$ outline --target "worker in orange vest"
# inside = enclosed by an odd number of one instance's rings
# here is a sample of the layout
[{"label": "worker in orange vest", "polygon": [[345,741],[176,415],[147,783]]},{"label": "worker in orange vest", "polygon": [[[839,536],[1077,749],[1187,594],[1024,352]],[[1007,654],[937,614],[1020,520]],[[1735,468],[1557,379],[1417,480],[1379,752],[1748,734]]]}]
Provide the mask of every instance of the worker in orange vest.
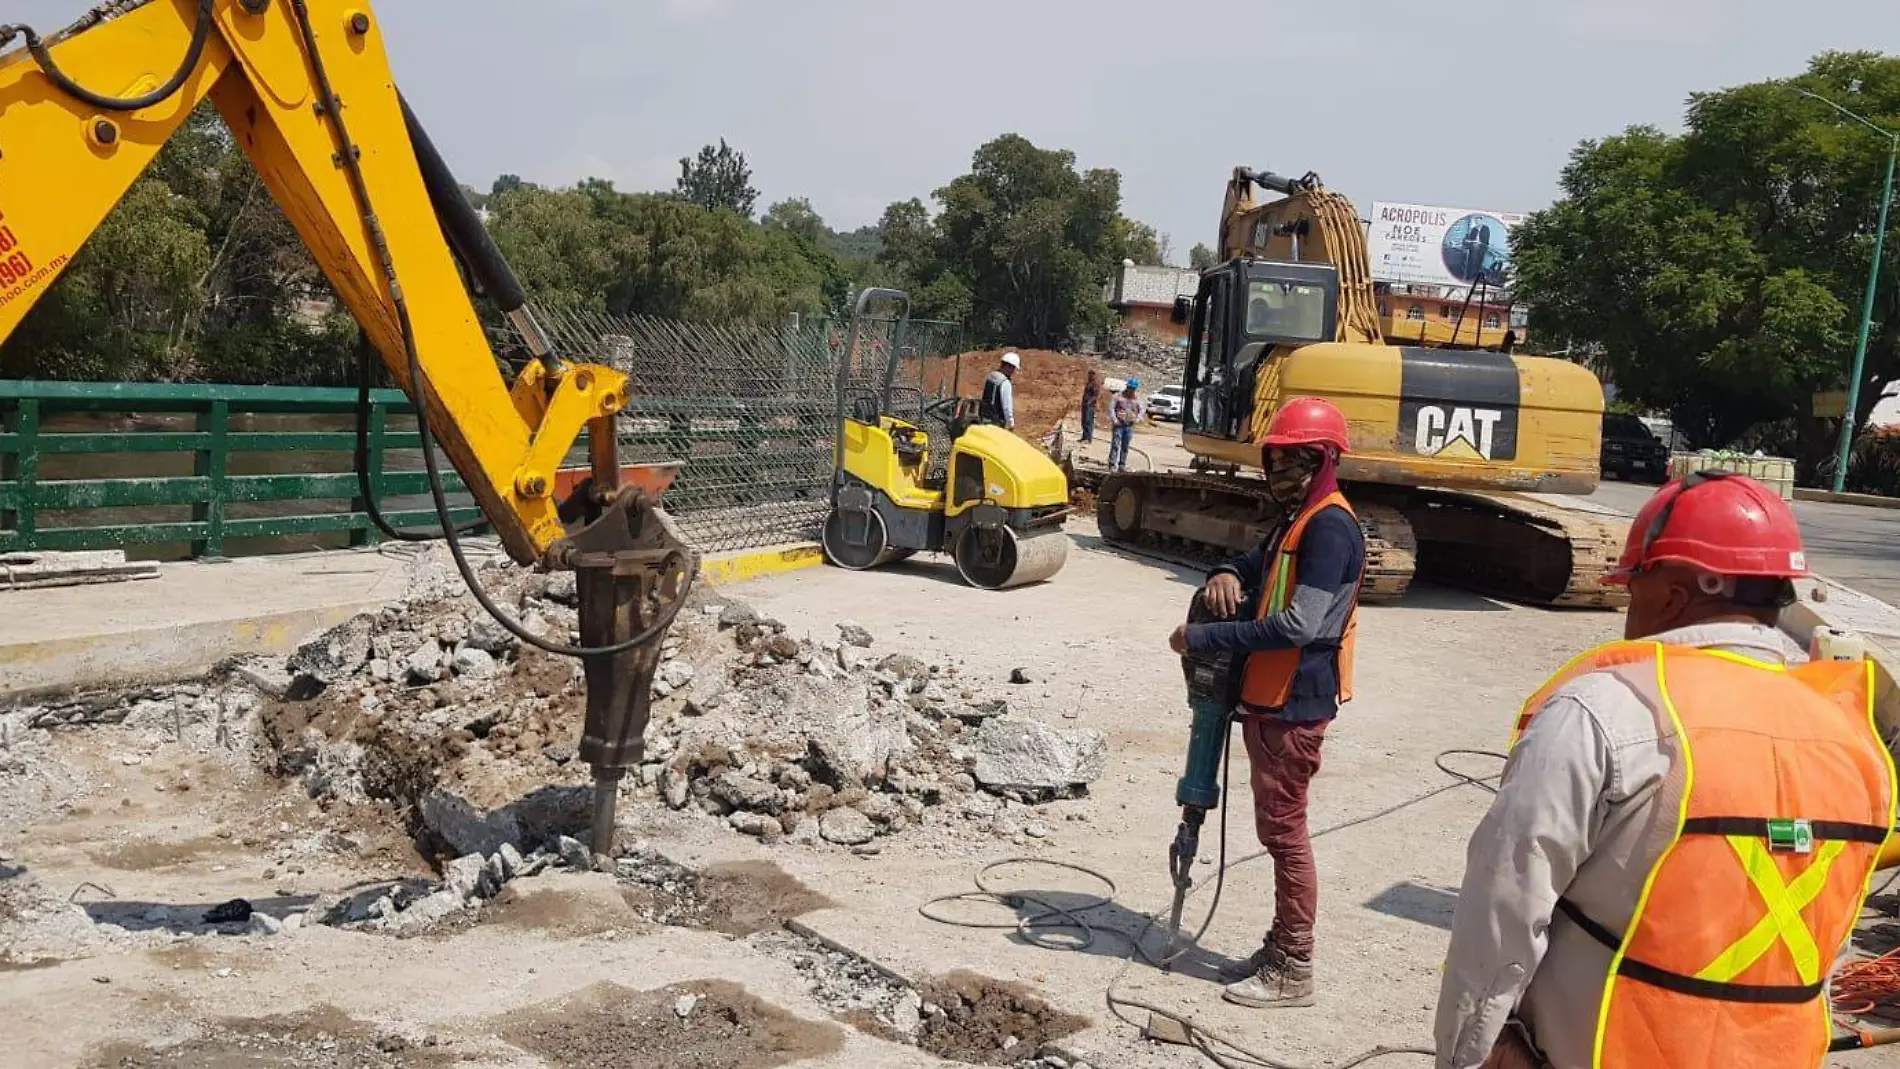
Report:
[{"label": "worker in orange vest", "polygon": [[1275,911],[1273,925],[1257,953],[1223,970],[1225,1000],[1252,1008],[1311,1006],[1314,1000],[1313,957],[1318,885],[1307,820],[1308,786],[1320,767],[1320,748],[1328,725],[1351,694],[1357,599],[1366,559],[1365,538],[1336,480],[1336,465],[1349,443],[1347,423],[1339,408],[1318,398],[1297,398],[1278,408],[1260,442],[1270,492],[1287,516],[1261,546],[1214,569],[1203,591],[1203,601],[1217,616],[1242,618],[1178,626],[1170,641],[1174,651],[1245,653],[1238,711],[1250,766],[1258,837],[1275,861]]},{"label": "worker in orange vest", "polygon": [[1775,626],[1808,569],[1795,517],[1778,495],[1743,475],[1698,474],[1667,484],[1637,513],[1613,580],[1630,587],[1625,639],[1582,654],[1530,697],[1519,713],[1501,786],[1471,840],[1436,1015],[1439,1069],[1814,1069],[1822,1065],[1831,1031],[1824,981],[1856,922],[1881,844],[1894,824],[1894,768],[1873,721],[1872,665],[1866,661],[1809,661]]}]

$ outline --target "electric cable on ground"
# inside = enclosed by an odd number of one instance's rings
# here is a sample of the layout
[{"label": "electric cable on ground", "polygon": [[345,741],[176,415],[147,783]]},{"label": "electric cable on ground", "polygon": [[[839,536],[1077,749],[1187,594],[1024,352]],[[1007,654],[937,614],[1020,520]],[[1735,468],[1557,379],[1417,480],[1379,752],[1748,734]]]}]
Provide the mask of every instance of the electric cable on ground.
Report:
[{"label": "electric cable on ground", "polygon": [[578,646],[550,642],[504,611],[482,586],[469,563],[451,514],[427,418],[429,391],[422,370],[411,316],[381,222],[372,205],[357,148],[350,136],[316,41],[305,0],[290,0],[293,13],[309,61],[323,113],[339,143],[338,157],[362,216],[386,282],[399,327],[412,394],[418,410],[418,434],[432,501],[445,541],[463,582],[484,610],[516,638],[550,654],[577,657],[612,655],[651,643],[670,626],[685,603],[696,577],[692,569],[686,567],[676,595],[654,622],[627,640],[598,647]]},{"label": "electric cable on ground", "polygon": [[[1015,929],[1028,943],[1048,949],[1080,950],[1092,945],[1098,931],[1128,939],[1130,948],[1103,993],[1109,1011],[1125,1023],[1141,1029],[1142,1025],[1123,1011],[1138,1009],[1179,1024],[1193,1048],[1224,1069],[1246,1066],[1268,1069],[1307,1069],[1258,1052],[1176,1010],[1120,994],[1118,989],[1137,958],[1163,968],[1187,948],[1159,959],[1148,952],[1144,941],[1161,922],[1163,909],[1150,912],[1137,932],[1095,927],[1080,915],[1112,904],[1116,886],[1108,876],[1088,866],[1021,855],[989,863],[976,873],[977,890],[935,897],[918,908],[920,914],[939,923],[978,929]],[[985,879],[993,870],[1018,865],[1052,866],[1078,872],[1102,883],[1108,892],[1085,904],[1064,906],[1032,893],[994,890]],[[1451,768],[1445,761],[1453,756],[1477,756],[1504,761],[1507,755],[1486,750],[1450,749],[1437,754],[1433,764],[1455,780],[1372,813],[1339,822],[1310,833],[1313,839],[1377,821],[1446,793],[1474,786],[1495,794],[1501,774],[1478,776]],[[1227,871],[1269,856],[1265,849],[1231,861],[1227,857],[1227,819],[1231,811],[1227,798],[1231,750],[1231,732],[1223,744],[1221,822],[1214,900],[1188,946],[1195,946],[1213,923]],[[1014,923],[964,921],[940,916],[932,907],[951,901],[989,901],[1019,910],[1028,905],[1041,912],[1027,913]],[[1394,1055],[1434,1056],[1431,1048],[1379,1046],[1325,1068],[1348,1069]],[[1074,928],[1079,942],[1064,947],[1032,933],[1039,928]],[[1189,890],[1190,899],[1207,884]]]}]

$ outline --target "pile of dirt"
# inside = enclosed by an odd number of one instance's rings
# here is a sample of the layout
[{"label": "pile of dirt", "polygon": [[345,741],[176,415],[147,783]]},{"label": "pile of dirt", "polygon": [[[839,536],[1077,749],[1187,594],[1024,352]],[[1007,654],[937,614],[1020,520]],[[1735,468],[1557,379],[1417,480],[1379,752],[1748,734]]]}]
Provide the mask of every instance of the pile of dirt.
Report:
[{"label": "pile of dirt", "polygon": [[565,999],[511,1014],[497,1029],[507,1041],[561,1069],[598,1069],[604,1065],[628,1069],[672,1069],[683,1065],[706,1069],[761,1069],[834,1055],[843,1048],[844,1032],[833,1024],[804,1021],[728,982],[692,981],[641,993],[612,983],[597,983]]},{"label": "pile of dirt", "polygon": [[[1025,349],[1016,351],[1024,362],[1012,379],[1016,431],[1020,436],[1035,441],[1047,436],[1067,416],[1079,419],[1079,407],[1089,372],[1100,368],[1092,358],[1046,350]],[[962,353],[960,382],[957,375],[958,357],[935,357],[926,359],[921,379],[925,395],[980,397],[985,377],[998,367],[1004,349]]]},{"label": "pile of dirt", "polygon": [[1057,1011],[1020,986],[961,971],[916,985],[853,953],[791,931],[773,931],[756,937],[752,946],[791,965],[809,985],[810,994],[840,1020],[865,1033],[920,1048],[946,1060],[982,1065],[1012,1066],[1018,1069],[1089,1069],[1051,1046],[1054,1042],[1086,1028],[1087,1021]]}]

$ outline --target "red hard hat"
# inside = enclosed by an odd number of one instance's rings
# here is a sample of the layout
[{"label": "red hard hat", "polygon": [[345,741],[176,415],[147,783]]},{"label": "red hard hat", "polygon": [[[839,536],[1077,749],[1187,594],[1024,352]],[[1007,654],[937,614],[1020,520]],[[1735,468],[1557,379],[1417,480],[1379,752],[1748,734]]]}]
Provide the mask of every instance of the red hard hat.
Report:
[{"label": "red hard hat", "polygon": [[1605,581],[1625,583],[1648,565],[1669,561],[1686,564],[1713,575],[1738,577],[1801,578],[1809,574],[1798,524],[1789,506],[1775,493],[1752,478],[1738,474],[1698,472],[1664,486],[1637,512],[1617,568]]},{"label": "red hard hat", "polygon": [[1265,434],[1258,443],[1262,448],[1330,444],[1342,453],[1348,452],[1349,442],[1346,419],[1341,411],[1331,403],[1320,398],[1303,397],[1289,400],[1276,411]]}]

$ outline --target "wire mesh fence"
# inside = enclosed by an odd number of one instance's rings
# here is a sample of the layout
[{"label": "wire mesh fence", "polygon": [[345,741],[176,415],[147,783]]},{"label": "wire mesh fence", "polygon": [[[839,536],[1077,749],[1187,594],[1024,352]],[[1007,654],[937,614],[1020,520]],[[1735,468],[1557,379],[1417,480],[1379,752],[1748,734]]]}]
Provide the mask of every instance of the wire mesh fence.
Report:
[{"label": "wire mesh fence", "polygon": [[861,327],[856,353],[849,352],[850,322],[819,319],[779,327],[698,324],[658,318],[544,308],[536,312],[559,353],[608,364],[630,375],[630,400],[620,419],[620,450],[623,463],[674,461],[683,465],[664,502],[688,539],[703,552],[724,552],[816,537],[827,510],[838,416],[860,397],[882,397],[888,383],[892,413],[902,418],[924,418],[923,366],[925,358],[957,351],[962,330],[954,324],[867,319]]}]

